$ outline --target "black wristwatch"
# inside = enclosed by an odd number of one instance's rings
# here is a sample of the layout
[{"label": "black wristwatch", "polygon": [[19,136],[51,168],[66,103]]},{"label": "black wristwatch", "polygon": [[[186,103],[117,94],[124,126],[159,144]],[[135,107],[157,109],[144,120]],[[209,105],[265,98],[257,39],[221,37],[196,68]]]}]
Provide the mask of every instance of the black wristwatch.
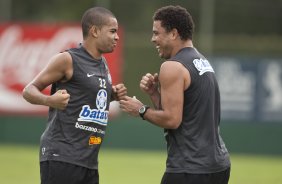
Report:
[{"label": "black wristwatch", "polygon": [[142,119],[145,120],[144,117],[144,116],[146,112],[150,107],[146,105],[143,105],[139,110],[139,114]]}]

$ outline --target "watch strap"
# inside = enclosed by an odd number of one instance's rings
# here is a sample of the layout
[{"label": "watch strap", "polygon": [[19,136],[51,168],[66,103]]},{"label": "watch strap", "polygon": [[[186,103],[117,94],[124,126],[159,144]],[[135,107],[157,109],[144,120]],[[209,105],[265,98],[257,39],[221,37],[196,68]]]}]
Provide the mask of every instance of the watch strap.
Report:
[{"label": "watch strap", "polygon": [[140,117],[144,120],[145,120],[144,116],[147,111],[150,107],[146,105],[141,106],[146,109],[144,111],[144,112],[141,113],[139,112]]}]

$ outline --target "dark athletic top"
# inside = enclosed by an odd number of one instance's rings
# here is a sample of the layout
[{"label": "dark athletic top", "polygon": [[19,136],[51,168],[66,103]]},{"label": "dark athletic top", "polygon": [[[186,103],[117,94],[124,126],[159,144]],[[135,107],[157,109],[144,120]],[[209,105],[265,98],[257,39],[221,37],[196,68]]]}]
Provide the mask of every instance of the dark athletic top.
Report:
[{"label": "dark athletic top", "polygon": [[49,111],[47,126],[41,137],[41,142],[40,161],[52,160],[65,162],[92,169],[98,169],[98,152],[103,141],[108,120],[109,109],[109,105],[111,97],[112,86],[111,77],[106,62],[105,58],[98,60],[94,59],[81,45],[77,48],[73,48],[67,51],[71,54],[73,65],[73,75],[71,79],[65,83],[59,82],[52,85],[51,94],[55,93],[58,89],[66,89],[70,96],[69,102],[65,110],[61,110],[50,108]]},{"label": "dark athletic top", "polygon": [[203,56],[194,48],[187,47],[182,49],[173,57],[168,60],[181,63],[189,71],[191,78],[191,84],[189,88],[184,91],[184,97],[183,116],[181,124],[178,129],[164,129],[167,145],[168,156],[167,160],[167,167],[166,172],[173,173],[192,173],[196,174],[207,173],[212,173],[222,171],[230,167],[229,155],[224,143],[219,133],[220,115],[220,96],[218,84],[212,67],[206,58]]}]

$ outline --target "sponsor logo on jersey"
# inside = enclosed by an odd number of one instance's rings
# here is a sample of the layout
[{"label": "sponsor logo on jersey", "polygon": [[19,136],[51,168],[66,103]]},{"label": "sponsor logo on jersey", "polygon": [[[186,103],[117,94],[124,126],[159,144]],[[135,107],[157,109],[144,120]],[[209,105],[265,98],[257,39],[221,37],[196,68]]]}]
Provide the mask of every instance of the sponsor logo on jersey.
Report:
[{"label": "sponsor logo on jersey", "polygon": [[101,88],[97,94],[96,101],[96,105],[97,109],[91,109],[89,105],[86,105],[82,106],[82,109],[79,115],[78,121],[84,121],[91,122],[106,126],[108,121],[108,117],[109,111],[106,110],[107,104],[108,104],[107,99],[107,91]]},{"label": "sponsor logo on jersey", "polygon": [[101,144],[102,140],[102,138],[100,137],[91,136],[89,139],[89,145],[94,145]]},{"label": "sponsor logo on jersey", "polygon": [[214,71],[208,60],[200,58],[201,59],[195,59],[194,58],[193,63],[198,71],[199,71],[199,75],[203,75],[206,72],[213,72],[214,74]]},{"label": "sponsor logo on jersey", "polygon": [[104,134],[105,134],[105,131],[104,130],[93,127],[80,124],[77,122],[76,121],[75,128],[77,128],[83,130],[84,130],[97,133]]},{"label": "sponsor logo on jersey", "polygon": [[96,109],[91,109],[89,105],[84,105],[79,115],[78,121],[84,121],[91,122],[106,126],[107,125],[108,117],[109,112],[107,111],[103,111]]}]

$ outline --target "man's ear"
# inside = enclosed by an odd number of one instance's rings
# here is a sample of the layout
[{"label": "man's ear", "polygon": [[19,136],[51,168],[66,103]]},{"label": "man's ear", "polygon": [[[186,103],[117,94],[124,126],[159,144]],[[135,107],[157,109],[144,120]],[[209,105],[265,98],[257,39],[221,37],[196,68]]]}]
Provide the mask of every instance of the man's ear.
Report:
[{"label": "man's ear", "polygon": [[178,29],[173,28],[171,31],[171,35],[173,39],[176,39],[179,35],[178,31],[176,30]]},{"label": "man's ear", "polygon": [[96,26],[93,25],[90,29],[89,33],[90,35],[91,36],[95,38],[97,38],[100,31],[100,29]]}]

